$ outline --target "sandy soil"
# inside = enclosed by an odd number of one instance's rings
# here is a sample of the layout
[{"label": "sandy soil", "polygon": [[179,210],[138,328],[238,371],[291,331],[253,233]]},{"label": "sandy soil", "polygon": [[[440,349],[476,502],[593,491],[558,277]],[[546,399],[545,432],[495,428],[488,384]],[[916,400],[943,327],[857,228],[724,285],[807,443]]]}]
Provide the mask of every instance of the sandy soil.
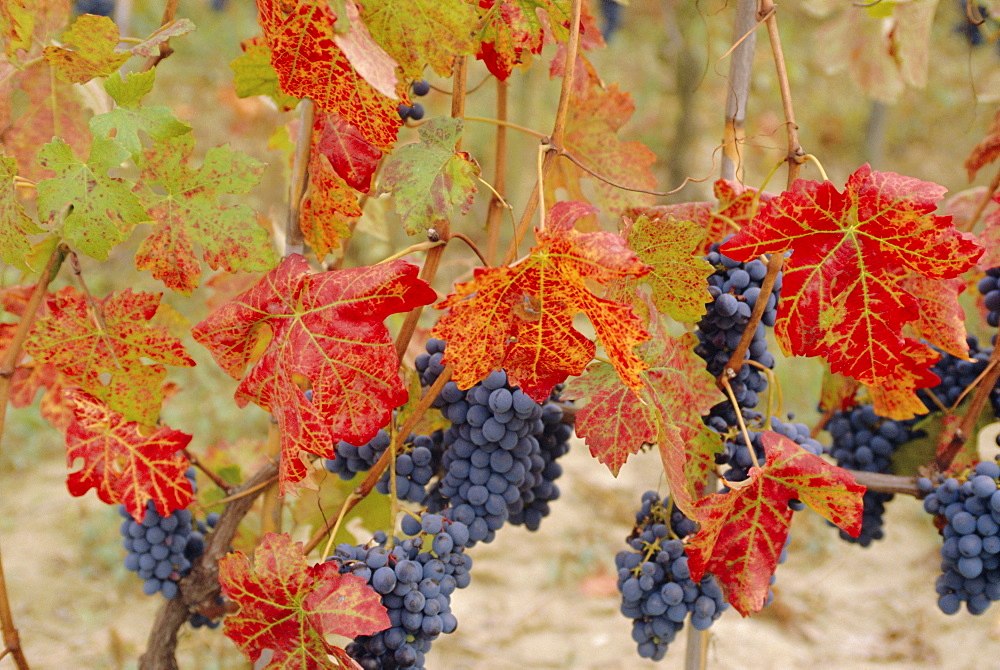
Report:
[{"label": "sandy soil", "polygon": [[[742,619],[731,610],[708,633],[706,668],[714,670],[850,669],[895,670],[931,668],[954,670],[1000,668],[1000,609],[994,608],[978,618],[964,613],[949,618],[937,610],[933,591],[939,540],[916,501],[900,497],[890,507],[887,538],[868,550],[841,542],[817,515],[805,511],[795,519],[789,560],[779,568],[775,603],[753,619]],[[453,598],[460,630],[436,642],[427,665],[434,670],[470,670],[683,668],[685,640],[679,639],[659,664],[638,659],[627,622],[619,613],[613,573],[613,556],[624,544],[641,492],[661,486],[655,454],[635,456],[616,480],[577,443],[565,459],[564,495],[538,533],[508,527],[493,544],[474,548],[473,585]],[[143,596],[136,579],[122,568],[116,514],[91,496],[71,499],[65,491],[63,466],[53,461],[8,478],[0,504],[0,544],[17,623],[33,668],[133,668],[160,600]],[[183,668],[211,669],[250,667],[220,631],[184,631],[180,657]],[[0,668],[13,667],[7,658]]]}]

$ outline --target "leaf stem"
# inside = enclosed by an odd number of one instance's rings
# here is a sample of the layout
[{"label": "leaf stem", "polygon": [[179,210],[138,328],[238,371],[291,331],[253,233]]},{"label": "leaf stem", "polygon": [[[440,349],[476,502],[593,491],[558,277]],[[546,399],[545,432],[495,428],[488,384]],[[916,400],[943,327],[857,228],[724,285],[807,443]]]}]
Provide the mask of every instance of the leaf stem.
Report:
[{"label": "leaf stem", "polygon": [[798,176],[802,164],[804,160],[804,152],[799,142],[787,70],[777,23],[776,10],[774,0],[761,0],[758,19],[766,22],[770,42],[772,49],[785,119],[788,142],[788,151],[785,159],[789,165],[787,184],[789,189]]},{"label": "leaf stem", "polygon": [[[756,329],[767,306],[768,299],[758,299],[753,310],[739,342],[723,371],[716,382],[721,385],[725,381],[728,385],[728,379],[735,377],[739,369],[745,363],[744,358],[756,331]],[[760,296],[764,298],[770,296],[778,274],[781,270],[784,260],[783,253],[772,253],[768,262],[767,271],[761,285]]]},{"label": "leaf stem", "polygon": [[[159,44],[159,52],[155,55],[148,58],[141,69],[142,73],[153,68],[173,53],[173,49],[170,45],[170,40],[168,39]],[[161,28],[166,26],[174,21],[179,3],[179,0],[166,0],[163,14],[161,20]]]},{"label": "leaf stem", "polygon": [[233,487],[224,480],[216,473],[209,468],[202,462],[189,450],[186,448],[182,450],[183,455],[188,459],[192,466],[197,468],[203,472],[215,485],[221,489],[228,495],[232,492]]},{"label": "leaf stem", "polygon": [[310,99],[303,99],[299,106],[299,125],[289,184],[283,257],[295,254],[303,254],[305,250],[304,238],[301,228],[301,217],[302,207],[309,191],[309,173],[308,168],[311,158],[313,129],[315,118],[314,104]]},{"label": "leaf stem", "polygon": [[991,201],[998,188],[1000,188],[1000,169],[999,169],[987,187],[982,199],[978,204],[976,209],[968,221],[963,224],[959,229],[963,232],[971,232],[987,207]]},{"label": "leaf stem", "polygon": [[454,232],[450,234],[449,239],[460,239],[476,254],[485,267],[489,267],[489,263],[486,258],[473,241],[466,235],[460,232]]},{"label": "leaf stem", "polygon": [[811,154],[805,154],[802,159],[806,160],[811,161],[815,163],[824,181],[829,181],[829,178],[822,164],[819,159],[815,155]]},{"label": "leaf stem", "polygon": [[754,467],[760,467],[749,433],[743,418],[740,406],[730,385],[728,379],[724,379],[722,383],[732,405],[737,419],[737,422],[751,457]]},{"label": "leaf stem", "polygon": [[[486,123],[496,125],[500,129],[510,128],[535,137],[539,139],[544,139],[548,138],[545,134],[530,128],[513,123],[508,121],[498,113],[499,118],[495,119],[486,117],[468,116],[463,117],[463,121],[470,121]],[[498,81],[498,82],[507,86],[507,83]]]},{"label": "leaf stem", "polygon": [[378,264],[382,264],[394,261],[416,252],[427,250],[431,250],[435,248],[446,244],[446,240],[440,240],[432,242],[430,241],[414,244],[378,262]]},{"label": "leaf stem", "polygon": [[499,242],[502,218],[504,209],[510,211],[512,216],[512,208],[505,200],[506,188],[508,101],[509,85],[504,81],[496,79],[496,112],[498,124],[496,132],[494,152],[495,159],[494,174],[494,185],[487,184],[493,194],[489,204],[486,223],[487,236],[486,257],[488,267],[496,262],[499,249]]}]

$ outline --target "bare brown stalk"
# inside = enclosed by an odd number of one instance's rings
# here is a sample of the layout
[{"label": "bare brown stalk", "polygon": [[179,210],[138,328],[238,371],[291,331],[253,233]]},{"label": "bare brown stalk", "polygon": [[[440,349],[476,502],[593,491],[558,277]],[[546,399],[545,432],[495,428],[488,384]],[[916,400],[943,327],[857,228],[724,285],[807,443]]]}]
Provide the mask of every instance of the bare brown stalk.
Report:
[{"label": "bare brown stalk", "polygon": [[787,183],[789,188],[798,176],[805,154],[799,142],[788,76],[777,21],[775,4],[773,0],[761,0],[759,18],[765,20],[774,58],[781,98],[784,112],[788,146],[788,151],[786,157],[789,167]]},{"label": "bare brown stalk", "polygon": [[479,249],[477,245],[469,237],[462,233],[458,232],[454,232],[450,234],[450,239],[460,239],[474,252],[483,264],[484,266],[489,267],[489,263],[483,253]]},{"label": "bare brown stalk", "polygon": [[494,151],[495,160],[494,181],[494,192],[489,205],[486,223],[487,238],[486,253],[486,265],[489,266],[496,262],[499,249],[499,242],[502,219],[505,208],[502,200],[506,193],[507,139],[507,126],[502,124],[508,121],[508,99],[509,85],[504,81],[497,79],[497,93],[496,110],[497,120],[503,122],[497,126]]},{"label": "bare brown stalk", "polygon": [[952,438],[948,446],[935,460],[935,464],[940,471],[947,471],[955,457],[969,439],[975,437],[975,428],[980,416],[988,401],[991,393],[1000,378],[1000,347],[995,347],[989,362],[990,367],[987,372],[982,378],[958,428]]},{"label": "bare brown stalk", "polygon": [[[275,480],[266,487],[261,493],[262,498],[261,515],[261,533],[282,533],[282,499],[279,494],[279,481]],[[277,421],[272,417],[269,422],[268,435],[265,451],[267,457],[275,462],[279,462],[282,457],[281,450],[281,430]]]},{"label": "bare brown stalk", "polygon": [[198,457],[187,449],[183,449],[182,452],[192,466],[202,471],[211,481],[228,495],[234,488],[224,480],[216,473],[209,468],[197,458]]},{"label": "bare brown stalk", "polygon": [[998,188],[1000,188],[1000,171],[999,169],[987,187],[982,199],[981,199],[972,215],[959,229],[964,232],[971,232],[987,207],[991,201]]},{"label": "bare brown stalk", "polygon": [[[722,382],[735,376],[744,363],[744,358],[752,340],[767,304],[767,299],[758,299],[756,303],[737,347],[734,351],[718,380],[718,384],[722,387]],[[761,284],[760,295],[765,298],[770,295],[777,277],[783,265],[784,257],[782,253],[772,253],[768,262],[767,272]]]},{"label": "bare brown stalk", "polygon": [[314,120],[314,103],[307,98],[299,104],[299,125],[290,177],[285,230],[284,256],[304,253],[305,247],[301,226],[301,214],[303,203],[308,194],[309,182],[308,168],[311,157]]},{"label": "bare brown stalk", "polygon": [[[157,54],[148,58],[145,62],[142,68],[143,72],[150,70],[173,53],[173,49],[170,45],[170,40],[168,39],[159,45],[159,50]],[[161,27],[169,24],[174,21],[180,0],[166,0],[164,11],[161,20]]]}]

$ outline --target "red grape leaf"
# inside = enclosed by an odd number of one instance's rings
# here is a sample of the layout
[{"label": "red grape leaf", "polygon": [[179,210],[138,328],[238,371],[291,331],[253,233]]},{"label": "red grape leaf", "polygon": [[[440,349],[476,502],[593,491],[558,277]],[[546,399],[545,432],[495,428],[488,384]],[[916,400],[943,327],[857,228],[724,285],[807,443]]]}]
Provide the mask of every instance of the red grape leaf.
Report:
[{"label": "red grape leaf", "polygon": [[299,98],[288,95],[281,90],[277,73],[271,63],[271,50],[263,36],[256,36],[241,42],[242,55],[229,64],[234,73],[234,84],[237,96],[243,98],[259,95],[266,95],[271,97],[280,110],[287,111],[295,108],[299,102]]},{"label": "red grape leaf", "polygon": [[178,120],[169,108],[164,106],[142,106],[141,99],[152,91],[156,68],[143,72],[129,72],[124,80],[118,76],[109,76],[104,83],[105,90],[116,102],[115,108],[90,120],[90,128],[96,138],[107,138],[113,134],[115,141],[121,145],[137,160],[141,159],[142,145],[139,134],[141,130],[155,141],[162,141],[191,132],[191,126]]},{"label": "red grape leaf", "polygon": [[[479,9],[484,21],[478,37],[480,45],[476,58],[483,60],[490,72],[500,80],[506,81],[516,66],[530,64],[532,55],[540,54],[546,36],[551,36],[557,41],[566,41],[571,11],[571,2],[564,0],[479,0]],[[541,16],[543,11],[549,20],[544,25]]]},{"label": "red grape leaf", "polygon": [[827,413],[835,411],[844,411],[857,404],[855,397],[860,384],[853,378],[843,375],[830,372],[829,367],[825,366],[822,380],[819,405],[820,409]]},{"label": "red grape leaf", "polygon": [[96,77],[105,77],[117,71],[132,55],[127,52],[120,52],[115,49],[120,40],[118,26],[108,17],[82,13],[62,35],[61,40],[66,45],[76,47],[74,50],[63,46],[46,46],[43,51],[44,57],[59,78],[66,82],[82,84]]},{"label": "red grape leaf", "polygon": [[420,142],[408,144],[399,148],[386,160],[376,195],[391,193],[395,196],[395,206],[409,235],[415,235],[435,226],[439,220],[448,220],[453,208],[458,206],[463,214],[468,212],[474,202],[476,179],[480,173],[479,165],[467,152],[455,152],[456,141],[462,136],[463,125],[461,120],[442,116],[431,120],[419,127]]},{"label": "red grape leaf", "polygon": [[264,164],[227,146],[212,147],[206,154],[201,169],[192,169],[187,164],[194,147],[193,135],[186,134],[157,143],[145,153],[145,164],[142,171],[143,184],[136,189],[156,223],[153,233],[141,243],[135,257],[137,269],[149,271],[174,291],[188,295],[198,286],[201,270],[194,251],[194,244],[200,244],[203,250],[202,257],[212,269],[259,271],[268,269],[273,264],[274,254],[267,231],[258,225],[253,211],[246,205],[221,206],[218,201],[219,194],[240,194],[248,192],[258,181],[264,169]]},{"label": "red grape leaf", "polygon": [[748,261],[763,253],[794,252],[786,261],[780,310],[775,332],[786,354],[825,357],[833,371],[855,377],[871,390],[878,415],[898,419],[912,418],[919,405],[914,389],[935,385],[936,376],[929,371],[936,357],[927,346],[903,335],[904,327],[921,319],[921,302],[904,288],[900,277],[913,272],[931,279],[951,279],[973,266],[984,250],[953,228],[951,218],[934,215],[935,204],[945,192],[942,186],[891,173],[874,172],[866,163],[851,176],[843,193],[831,183],[797,179],[790,189],[769,202],[754,220],[723,247],[723,252],[738,260]]},{"label": "red grape leaf", "polygon": [[15,90],[27,98],[22,105],[17,106],[24,111],[0,131],[0,141],[7,152],[18,160],[18,175],[36,182],[52,174],[40,165],[36,159],[39,148],[57,137],[82,153],[90,148],[91,138],[86,123],[91,114],[88,108],[83,105],[79,87],[67,83],[55,77],[47,63],[41,62],[20,72],[10,71],[9,88],[5,90],[0,82],[0,90],[7,98]]},{"label": "red grape leaf", "polygon": [[[634,223],[626,219],[627,223],[622,233],[629,247],[635,251],[639,259],[651,267],[650,273],[641,280],[652,287],[652,301],[658,311],[678,321],[696,323],[706,312],[706,306],[712,299],[708,289],[707,278],[715,269],[702,257],[706,231],[695,222],[675,219],[671,216],[655,220],[641,214]],[[626,280],[633,292],[636,280]]]},{"label": "red grape leaf", "polygon": [[[631,118],[635,108],[630,94],[620,91],[615,84],[607,89],[595,84],[583,99],[575,99],[567,116],[564,149],[589,169],[616,183],[636,189],[653,190],[656,186],[656,178],[651,169],[656,160],[655,153],[638,141],[623,142],[618,137],[619,130]],[[594,182],[598,204],[603,210],[615,215],[625,212],[631,206],[647,206],[653,203],[653,196],[627,191],[597,179],[564,157],[557,162],[545,183],[547,197],[554,201],[557,189],[567,189],[569,199],[587,201],[584,195],[583,180]]]},{"label": "red grape leaf", "polygon": [[751,468],[744,486],[725,493],[711,494],[694,504],[694,518],[701,526],[686,546],[692,580],[698,583],[706,572],[716,575],[729,602],[744,616],[762,609],[766,601],[769,586],[787,537],[793,512],[788,505],[790,498],[799,500],[854,537],[860,533],[865,487],[857,484],[849,473],[806,451],[789,438],[767,430],[761,436],[766,456],[766,464]]},{"label": "red grape leaf", "polygon": [[219,560],[219,581],[224,594],[240,606],[239,612],[225,617],[224,633],[255,663],[268,648],[274,653],[266,667],[301,670],[342,667],[328,659],[333,647],[323,638],[334,634],[349,638],[373,634],[390,626],[389,619],[377,593],[358,576],[338,573],[339,565],[332,561],[308,566],[301,542],[293,543],[287,534],[266,533],[255,550],[253,567],[242,552],[231,553]]},{"label": "red grape leaf", "polygon": [[957,298],[966,287],[966,283],[962,278],[940,279],[932,279],[916,274],[911,274],[900,280],[900,287],[916,298],[919,304],[919,317],[913,324],[917,333],[931,344],[947,352],[964,359],[968,359],[969,349],[964,326],[965,320],[964,311]]},{"label": "red grape leaf", "polygon": [[665,477],[675,504],[684,514],[690,517],[694,514],[694,502],[703,496],[708,482],[708,475],[716,469],[715,455],[721,452],[724,446],[719,433],[709,428],[702,422],[688,421],[665,433],[659,444],[659,449]]},{"label": "red grape leaf", "polygon": [[995,115],[983,139],[972,150],[965,163],[965,167],[968,172],[968,176],[970,183],[974,180],[979,169],[986,165],[995,161],[1000,155],[1000,109]]},{"label": "red grape leaf", "polygon": [[[406,402],[408,394],[398,375],[398,359],[383,320],[390,315],[432,303],[437,294],[417,276],[418,267],[400,260],[368,267],[312,274],[304,257],[292,254],[254,285],[192,328],[193,337],[210,350],[215,360],[230,376],[241,380],[234,397],[241,407],[252,401],[274,415],[281,429],[280,492],[293,492],[310,470],[301,458],[303,451],[334,459],[337,441],[363,445],[391,420],[392,409]],[[303,388],[313,389],[312,403],[306,399]]]},{"label": "red grape leaf", "polygon": [[1000,208],[995,206],[1000,203],[1000,194],[995,194],[990,205],[987,209],[988,214],[984,217],[984,227],[977,239],[986,250],[983,256],[979,261],[978,267],[984,271],[993,267],[1000,266]]},{"label": "red grape leaf", "polygon": [[[156,425],[163,398],[162,386],[166,375],[164,364],[188,367],[196,364],[187,354],[181,342],[160,327],[149,325],[159,306],[161,294],[135,293],[128,289],[119,294],[93,300],[100,315],[93,314],[86,296],[71,287],[66,287],[47,299],[46,314],[35,321],[23,348],[38,362],[53,364],[75,385],[109,405],[110,411],[123,413],[125,420],[150,425]],[[155,362],[150,365],[143,363],[144,358]]]},{"label": "red grape leaf", "polygon": [[27,214],[17,198],[14,180],[17,175],[17,161],[12,157],[0,155],[0,260],[23,271],[28,271],[27,258],[31,251],[31,244],[27,236],[33,234],[45,232]]},{"label": "red grape leaf", "polygon": [[[333,26],[335,17],[324,0],[299,0],[295,2],[283,2],[279,0],[257,0],[259,19],[265,39],[272,51],[271,62],[277,73],[281,89],[288,95],[312,99],[321,110],[337,114],[360,131],[363,137],[375,147],[385,150],[393,144],[402,121],[398,115],[396,99],[380,93],[359,74],[336,43]],[[292,8],[287,16],[282,12],[287,5]]]},{"label": "red grape leaf", "polygon": [[55,173],[55,177],[40,181],[37,185],[37,199],[39,215],[51,221],[66,205],[72,205],[72,209],[64,219],[61,233],[79,250],[98,260],[106,260],[111,249],[129,236],[136,225],[151,218],[127,181],[109,176],[109,171],[118,168],[129,156],[128,152],[117,140],[95,137],[91,145],[90,155],[85,163],[77,159],[71,146],[59,138],[55,138],[38,152],[39,164]]},{"label": "red grape leaf", "polygon": [[525,260],[511,267],[478,268],[472,281],[455,286],[455,292],[435,307],[449,310],[436,324],[431,335],[449,342],[442,363],[455,366],[454,379],[460,388],[469,388],[496,369],[504,367],[512,383],[540,403],[548,396],[552,388],[570,375],[580,374],[593,358],[596,345],[573,327],[573,317],[580,312],[586,313],[614,367],[627,386],[638,393],[643,387],[641,374],[648,366],[633,352],[634,346],[650,337],[630,306],[597,297],[586,287],[589,279],[603,284],[627,276],[639,277],[649,271],[619,235],[608,232],[582,233],[573,228],[574,221],[597,210],[583,203],[561,201],[549,210],[545,229],[536,230],[537,244]]},{"label": "red grape leaf", "polygon": [[399,64],[405,77],[419,80],[427,63],[440,76],[449,76],[455,57],[474,53],[476,44],[473,36],[480,20],[474,5],[464,0],[411,0],[406,12],[399,11],[399,5],[391,0],[366,0],[361,10],[361,15],[373,36]]},{"label": "red grape leaf", "polygon": [[383,152],[365,139],[358,130],[335,114],[320,113],[315,116],[313,137],[314,151],[326,156],[334,170],[351,188],[366,193],[370,190],[372,178]]},{"label": "red grape leaf", "polygon": [[640,345],[637,351],[648,368],[641,375],[644,387],[637,393],[624,384],[612,366],[603,362],[592,362],[584,374],[569,381],[562,395],[565,399],[578,401],[575,425],[576,434],[585,440],[592,454],[616,476],[630,455],[637,453],[644,444],[664,443],[664,433],[698,432],[695,426],[704,426],[700,416],[720,399],[712,377],[705,369],[704,362],[692,352],[697,340],[690,333],[680,338],[672,338],[662,330],[651,334],[653,338]]},{"label": "red grape leaf", "polygon": [[[300,224],[304,239],[319,259],[340,246],[340,240],[351,237],[350,220],[361,216],[362,212],[355,193],[333,169],[326,157],[317,150],[310,154],[309,170],[310,188],[308,197],[304,204]],[[312,142],[316,143],[316,135],[314,131]]]},{"label": "red grape leaf", "polygon": [[80,497],[93,487],[102,501],[109,504],[123,504],[136,521],[141,521],[146,511],[147,501],[153,500],[160,515],[166,516],[189,505],[193,498],[192,486],[185,473],[189,466],[187,458],[178,453],[188,445],[192,437],[163,425],[152,431],[136,422],[130,421],[93,396],[79,389],[65,391],[74,405],[74,419],[66,431],[67,465],[73,467],[77,459],[84,459],[82,468],[68,474],[67,483],[70,495]]}]

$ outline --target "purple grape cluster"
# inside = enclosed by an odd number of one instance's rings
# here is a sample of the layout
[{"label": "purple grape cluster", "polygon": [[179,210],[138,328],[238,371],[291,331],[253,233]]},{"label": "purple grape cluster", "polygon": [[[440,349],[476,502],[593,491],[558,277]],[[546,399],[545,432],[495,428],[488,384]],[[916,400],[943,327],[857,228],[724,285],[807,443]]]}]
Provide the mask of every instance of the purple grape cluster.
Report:
[{"label": "purple grape cluster", "polygon": [[440,515],[425,513],[419,519],[407,517],[402,529],[406,539],[396,539],[388,549],[386,533],[379,531],[369,545],[338,544],[334,555],[327,560],[337,561],[342,574],[350,573],[363,578],[381,597],[390,621],[390,628],[370,636],[359,636],[346,647],[347,652],[366,670],[395,670],[400,667],[421,670],[424,666],[424,657],[434,640],[442,633],[451,633],[456,629],[457,621],[450,607],[450,598],[455,589],[469,585],[472,559],[463,552],[468,542],[469,528],[462,523],[451,521]]},{"label": "purple grape cluster", "polygon": [[[428,495],[426,487],[439,467],[443,451],[442,445],[443,431],[436,431],[431,435],[411,435],[404,444],[401,452],[396,455],[395,469],[396,475],[396,491],[398,498],[419,504],[424,503]],[[383,494],[389,494],[391,490],[390,483],[390,473],[387,469],[376,485],[376,490]]]},{"label": "purple grape cluster", "polygon": [[621,613],[633,621],[632,637],[637,644],[639,656],[656,661],[662,659],[689,615],[693,626],[699,630],[706,630],[728,606],[723,597],[721,588],[713,575],[706,574],[698,584],[691,580],[687,557],[682,539],[695,531],[696,524],[671,505],[669,499],[662,501],[654,491],[647,491],[642,497],[642,507],[636,514],[636,526],[627,540],[631,549],[617,553],[618,588],[622,596]]},{"label": "purple grape cluster", "polygon": [[985,461],[978,464],[966,481],[939,476],[936,483],[927,478],[920,478],[917,485],[924,494],[924,510],[939,517],[944,541],[941,551],[941,573],[936,582],[939,609],[946,614],[955,614],[964,602],[970,614],[979,615],[986,611],[992,602],[1000,599],[1000,493],[997,483],[1000,478],[1000,466],[994,461]]},{"label": "purple grape cluster", "polygon": [[996,328],[1000,323],[1000,267],[986,270],[986,276],[981,279],[978,284],[978,292],[984,296],[984,305],[987,310],[987,323],[992,327]]},{"label": "purple grape cluster", "polygon": [[[723,450],[716,455],[716,462],[721,465],[727,465],[728,469],[722,474],[725,481],[741,481],[747,479],[753,460],[741,431],[725,428],[718,417],[711,417],[708,426],[723,433],[724,439]],[[824,450],[823,445],[811,437],[809,427],[802,423],[784,422],[772,416],[770,430],[788,438],[809,452],[820,456]],[[748,432],[758,463],[762,465],[767,461],[761,437],[766,426],[760,413],[744,409],[744,417],[748,428]],[[793,502],[793,509],[799,506]]]},{"label": "purple grape cluster", "polygon": [[562,466],[556,461],[569,451],[569,440],[572,435],[572,426],[562,421],[563,409],[559,396],[561,388],[557,387],[542,408],[542,433],[536,437],[539,447],[538,458],[531,456],[531,463],[525,483],[521,488],[521,498],[508,506],[510,514],[508,521],[513,525],[522,525],[532,531],[538,529],[543,518],[550,514],[550,502],[559,498],[560,492],[556,482],[562,474]]}]

